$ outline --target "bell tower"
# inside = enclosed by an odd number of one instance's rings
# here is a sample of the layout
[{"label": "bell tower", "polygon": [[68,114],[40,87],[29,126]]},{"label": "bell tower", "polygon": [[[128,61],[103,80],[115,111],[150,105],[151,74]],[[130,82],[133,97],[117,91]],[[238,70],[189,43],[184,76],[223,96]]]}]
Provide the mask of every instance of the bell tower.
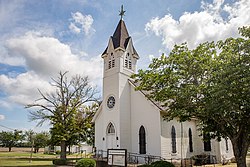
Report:
[{"label": "bell tower", "polygon": [[139,58],[139,56],[135,49],[133,45],[132,38],[130,37],[123,18],[125,12],[122,6],[120,13],[121,17],[113,35],[109,38],[108,45],[104,52],[102,54],[104,64],[103,68],[103,91],[102,114],[104,119],[103,123],[102,144],[104,150],[111,148],[125,148],[131,151],[131,125],[130,118],[131,114],[130,107],[131,102],[130,87],[128,80],[132,74],[136,73],[136,63]]},{"label": "bell tower", "polygon": [[135,73],[136,67],[136,62],[139,58],[138,54],[135,49],[133,45],[132,39],[129,35],[124,21],[121,19],[118,24],[114,33],[113,36],[110,37],[107,48],[105,50],[102,55],[102,57],[104,60],[104,77],[108,75],[109,73],[120,72],[126,75],[130,75],[134,73]]}]

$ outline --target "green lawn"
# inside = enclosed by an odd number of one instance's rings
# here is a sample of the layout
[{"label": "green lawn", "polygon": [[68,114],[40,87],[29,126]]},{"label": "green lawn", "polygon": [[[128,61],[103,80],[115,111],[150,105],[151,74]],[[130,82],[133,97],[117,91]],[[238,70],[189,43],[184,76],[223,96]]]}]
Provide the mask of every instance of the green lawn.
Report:
[{"label": "green lawn", "polygon": [[32,159],[30,159],[30,153],[26,152],[0,152],[0,165],[1,167],[4,166],[24,166],[28,167],[29,166],[46,167],[53,166],[52,162],[52,158],[53,159],[57,157],[54,155],[48,155],[40,153],[34,154],[32,154]]},{"label": "green lawn", "polygon": [[[19,167],[50,167],[55,166],[52,164],[52,160],[60,157],[58,156],[60,155],[49,155],[41,153],[32,154],[32,159],[30,159],[30,153],[26,152],[0,152],[0,167],[8,166],[8,167],[12,166],[13,167],[21,166]],[[77,159],[81,158],[81,156],[77,154],[72,154],[74,155],[69,155],[66,157],[72,159],[79,158]]]},{"label": "green lawn", "polygon": [[6,166],[11,167],[9,166],[15,167],[19,166],[26,167],[34,166],[39,167],[50,167],[54,166],[51,159],[39,159],[35,158],[37,159],[32,159],[31,163],[30,160],[31,159],[25,158],[0,158],[0,166],[2,167]]},{"label": "green lawn", "polygon": [[[30,153],[28,152],[0,152],[0,158],[5,157],[30,157]],[[51,155],[40,153],[34,153],[33,152],[32,157],[47,158],[55,158],[60,155]]]}]

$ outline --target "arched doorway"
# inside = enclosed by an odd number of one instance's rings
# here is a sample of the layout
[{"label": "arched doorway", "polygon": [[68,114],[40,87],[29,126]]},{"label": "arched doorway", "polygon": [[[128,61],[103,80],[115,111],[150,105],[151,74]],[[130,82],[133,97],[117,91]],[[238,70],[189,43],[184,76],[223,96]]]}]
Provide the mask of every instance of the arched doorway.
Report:
[{"label": "arched doorway", "polygon": [[146,135],[144,126],[141,126],[139,130],[139,153],[142,154],[146,154]]},{"label": "arched doorway", "polygon": [[106,136],[106,143],[107,149],[117,148],[116,147],[116,140],[115,133],[115,129],[114,125],[110,122],[107,127]]}]

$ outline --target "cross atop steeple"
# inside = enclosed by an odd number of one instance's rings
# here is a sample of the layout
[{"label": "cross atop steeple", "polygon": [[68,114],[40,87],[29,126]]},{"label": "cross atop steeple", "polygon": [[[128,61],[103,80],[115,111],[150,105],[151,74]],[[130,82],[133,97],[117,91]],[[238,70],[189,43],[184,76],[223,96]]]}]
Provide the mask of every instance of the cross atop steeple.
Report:
[{"label": "cross atop steeple", "polygon": [[125,12],[127,12],[123,10],[123,4],[121,7],[121,11],[118,12],[120,12],[119,14],[121,17],[121,21],[124,15],[125,17]]}]

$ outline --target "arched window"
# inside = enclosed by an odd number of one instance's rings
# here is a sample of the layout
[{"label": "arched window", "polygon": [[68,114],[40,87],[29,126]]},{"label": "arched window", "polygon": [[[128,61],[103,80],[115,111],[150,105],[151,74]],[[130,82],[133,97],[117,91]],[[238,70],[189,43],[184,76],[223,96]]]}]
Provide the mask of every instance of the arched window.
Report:
[{"label": "arched window", "polygon": [[129,53],[127,53],[125,59],[125,67],[129,69],[132,69],[132,64],[131,57]]},{"label": "arched window", "polygon": [[229,149],[228,144],[228,138],[225,138],[226,151],[228,152]]},{"label": "arched window", "polygon": [[142,154],[146,154],[146,136],[145,129],[142,125],[139,130],[139,153]]},{"label": "arched window", "polygon": [[113,54],[112,52],[109,58],[109,64],[108,69],[110,69],[114,67],[115,67],[115,59]]},{"label": "arched window", "polygon": [[175,128],[173,125],[171,131],[171,137],[172,141],[171,145],[172,143],[172,153],[176,153],[177,152],[176,149],[176,133]]},{"label": "arched window", "polygon": [[193,146],[192,135],[192,131],[190,127],[189,130],[189,134],[188,132],[189,136],[189,151],[192,152],[193,152]]},{"label": "arched window", "polygon": [[115,133],[115,129],[113,124],[111,123],[110,122],[107,128],[107,134],[114,134]]},{"label": "arched window", "polygon": [[204,151],[211,151],[211,144],[210,135],[208,132],[207,134],[203,134],[204,146]]}]

